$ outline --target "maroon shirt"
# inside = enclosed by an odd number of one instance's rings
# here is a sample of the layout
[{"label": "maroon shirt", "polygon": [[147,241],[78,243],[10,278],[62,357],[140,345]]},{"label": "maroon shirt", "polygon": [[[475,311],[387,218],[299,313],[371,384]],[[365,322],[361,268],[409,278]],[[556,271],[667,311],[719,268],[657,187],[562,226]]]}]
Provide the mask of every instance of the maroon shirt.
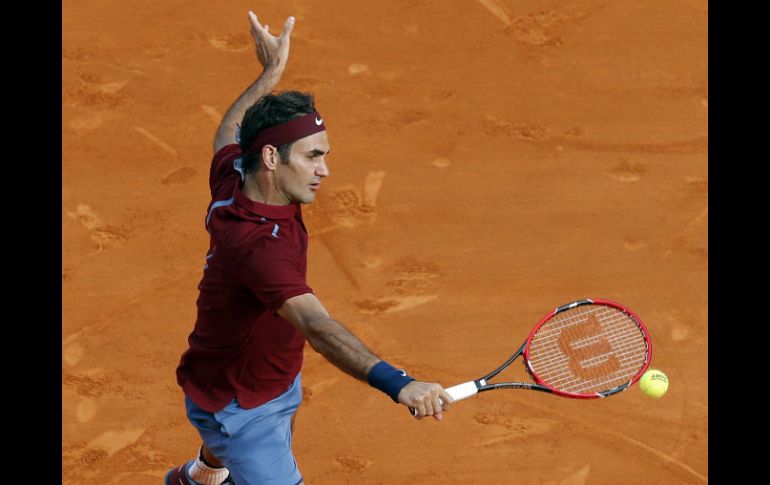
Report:
[{"label": "maroon shirt", "polygon": [[241,192],[240,147],[234,144],[224,147],[213,158],[209,180],[212,196],[206,219],[206,228],[210,234],[210,248],[199,289],[195,328],[188,338],[189,348],[182,356],[177,372],[177,381],[189,398],[207,412],[216,412],[236,398],[242,408],[252,408],[271,400],[287,390],[300,370],[303,360],[304,337],[292,324],[275,314],[285,300],[313,291],[306,283],[307,233],[301,217],[300,203],[283,206],[268,205],[250,200]]}]

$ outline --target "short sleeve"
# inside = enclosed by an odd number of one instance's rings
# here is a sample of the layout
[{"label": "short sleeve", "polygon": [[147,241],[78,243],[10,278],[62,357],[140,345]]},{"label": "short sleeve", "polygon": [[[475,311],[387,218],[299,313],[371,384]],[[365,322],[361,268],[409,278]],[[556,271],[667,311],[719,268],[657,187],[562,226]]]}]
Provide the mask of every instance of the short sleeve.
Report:
[{"label": "short sleeve", "polygon": [[240,146],[237,144],[229,144],[221,148],[214,156],[211,165],[209,183],[212,196],[214,195],[216,183],[228,175],[237,173],[233,165],[234,160],[241,155]]},{"label": "short sleeve", "polygon": [[242,284],[246,286],[257,299],[261,303],[272,313],[276,312],[287,299],[306,293],[312,293],[312,289],[307,284],[301,269],[301,265],[289,246],[282,241],[268,237],[260,238],[236,264],[236,271]]}]

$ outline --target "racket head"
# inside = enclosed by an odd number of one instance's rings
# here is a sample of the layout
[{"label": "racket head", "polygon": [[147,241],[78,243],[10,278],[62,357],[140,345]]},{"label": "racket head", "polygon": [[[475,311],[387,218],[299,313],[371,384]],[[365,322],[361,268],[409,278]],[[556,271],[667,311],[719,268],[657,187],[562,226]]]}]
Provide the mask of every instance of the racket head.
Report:
[{"label": "racket head", "polygon": [[649,333],[639,317],[628,308],[616,302],[600,299],[584,299],[558,307],[540,320],[528,337],[523,354],[526,368],[536,383],[554,393],[566,397],[581,399],[601,398],[626,390],[637,381],[649,366],[652,354],[652,345]]}]

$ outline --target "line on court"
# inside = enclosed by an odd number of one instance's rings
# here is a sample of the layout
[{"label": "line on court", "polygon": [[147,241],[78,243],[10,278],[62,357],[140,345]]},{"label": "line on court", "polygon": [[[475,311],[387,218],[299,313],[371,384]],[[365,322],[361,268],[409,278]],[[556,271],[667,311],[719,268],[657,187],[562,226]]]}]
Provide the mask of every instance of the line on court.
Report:
[{"label": "line on court", "polygon": [[164,142],[148,131],[142,127],[134,126],[134,130],[140,133],[164,150],[168,152],[176,158],[177,156],[177,150],[171,146]]},{"label": "line on court", "polygon": [[207,105],[201,105],[201,109],[202,109],[204,113],[210,117],[214,123],[219,124],[223,117],[214,107]]},{"label": "line on court", "polygon": [[508,27],[511,23],[511,21],[507,14],[501,6],[494,0],[476,0],[490,12],[503,22],[504,27]]},{"label": "line on court", "polygon": [[664,460],[680,467],[705,483],[709,483],[707,477],[699,473],[689,466],[671,456],[666,454],[635,439],[617,432],[608,430],[600,430],[600,431],[617,436],[629,442],[654,454]]},{"label": "line on court", "polygon": [[[571,416],[569,420],[580,423],[585,428],[591,432],[599,431],[611,435],[616,436],[630,443],[651,453],[665,461],[675,465],[703,482],[708,484],[708,478],[696,471],[688,465],[680,461],[675,458],[637,440],[621,433],[615,431],[598,428],[593,424],[582,419]],[[543,412],[559,416],[564,421],[568,420],[564,414],[553,410],[533,406],[524,402],[518,404]]]}]

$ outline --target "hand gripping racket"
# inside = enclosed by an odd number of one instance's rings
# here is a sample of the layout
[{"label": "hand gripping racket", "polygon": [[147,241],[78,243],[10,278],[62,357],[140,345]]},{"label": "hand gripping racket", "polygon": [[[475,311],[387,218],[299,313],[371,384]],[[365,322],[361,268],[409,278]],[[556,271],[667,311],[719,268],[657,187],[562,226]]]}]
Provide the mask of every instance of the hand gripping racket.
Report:
[{"label": "hand gripping racket", "polygon": [[[560,396],[579,399],[603,398],[626,390],[640,378],[650,364],[652,351],[650,335],[639,317],[626,307],[611,301],[595,299],[583,299],[558,307],[539,321],[519,350],[498,368],[480,378],[445,389],[457,401],[471,397],[481,392],[499,389],[528,389],[556,394]],[[525,369],[536,383],[520,382],[508,382],[492,383],[488,382],[512,363],[519,355],[523,355]],[[416,410],[410,408],[412,414],[416,416]]]}]

